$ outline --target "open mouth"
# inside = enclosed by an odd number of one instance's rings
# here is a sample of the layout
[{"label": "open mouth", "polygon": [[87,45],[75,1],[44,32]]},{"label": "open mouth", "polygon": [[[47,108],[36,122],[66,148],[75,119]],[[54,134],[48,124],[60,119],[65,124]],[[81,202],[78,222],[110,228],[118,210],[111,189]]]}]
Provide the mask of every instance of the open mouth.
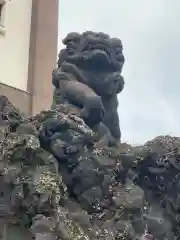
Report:
[{"label": "open mouth", "polygon": [[103,53],[101,54],[105,54],[110,58],[111,58],[112,50],[107,45],[100,43],[93,44],[89,43],[84,47],[84,50],[83,48],[82,52],[93,51],[91,52],[96,51]]},{"label": "open mouth", "polygon": [[93,68],[97,68],[98,67],[100,71],[100,69],[105,67],[110,68],[108,67],[114,68],[115,64],[115,54],[111,48],[107,45],[100,42],[97,42],[92,44],[90,43],[86,44],[82,50],[81,53],[82,59],[85,65],[86,63],[84,62],[90,63],[90,64]]},{"label": "open mouth", "polygon": [[77,50],[80,52],[81,52],[83,62],[84,61],[93,62],[94,59],[97,65],[97,61],[103,66],[110,66],[114,69],[118,70],[123,67],[122,66],[124,62],[124,57],[122,53],[122,49],[117,49],[118,50],[116,53],[116,49],[111,46],[111,45],[108,41],[104,40],[102,41],[98,41],[98,39],[92,38],[80,46],[82,47]]}]

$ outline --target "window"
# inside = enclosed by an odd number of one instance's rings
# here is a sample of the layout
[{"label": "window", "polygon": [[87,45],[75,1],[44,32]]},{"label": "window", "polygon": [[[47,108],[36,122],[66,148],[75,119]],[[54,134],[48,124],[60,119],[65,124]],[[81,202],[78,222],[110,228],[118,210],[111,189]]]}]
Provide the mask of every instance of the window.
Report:
[{"label": "window", "polygon": [[0,0],[0,34],[4,33],[5,31],[4,20],[4,16],[5,4],[5,0]]},{"label": "window", "polygon": [[2,24],[3,20],[3,14],[4,6],[5,2],[4,1],[0,1],[0,24]]},{"label": "window", "polygon": [[2,11],[3,5],[1,2],[0,7],[0,20],[2,16]]}]

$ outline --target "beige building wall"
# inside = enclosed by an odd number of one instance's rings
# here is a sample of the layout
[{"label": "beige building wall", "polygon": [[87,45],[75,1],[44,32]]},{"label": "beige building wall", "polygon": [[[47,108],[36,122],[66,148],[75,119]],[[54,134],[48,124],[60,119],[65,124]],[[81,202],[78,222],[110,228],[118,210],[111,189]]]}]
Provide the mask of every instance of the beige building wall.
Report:
[{"label": "beige building wall", "polygon": [[30,37],[31,21],[32,4],[32,0],[6,0],[5,5],[3,11],[3,21],[4,29],[0,29],[0,82],[19,89],[26,91],[27,89],[28,72],[29,54]]},{"label": "beige building wall", "polygon": [[33,115],[44,109],[49,109],[51,105],[53,92],[52,83],[52,70],[56,67],[57,51],[58,29],[58,18],[59,0],[4,0],[0,0],[0,4],[4,1],[7,3],[3,11],[3,21],[0,21],[0,95],[6,95],[12,103],[27,115]]}]

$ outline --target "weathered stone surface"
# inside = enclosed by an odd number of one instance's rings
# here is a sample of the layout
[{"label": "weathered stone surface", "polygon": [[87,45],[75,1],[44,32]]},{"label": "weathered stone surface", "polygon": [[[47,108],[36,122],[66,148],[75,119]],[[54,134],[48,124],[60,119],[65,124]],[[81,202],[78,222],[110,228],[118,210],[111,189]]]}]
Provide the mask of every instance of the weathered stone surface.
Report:
[{"label": "weathered stone surface", "polygon": [[[157,239],[165,239],[172,240],[179,235],[179,169],[178,165],[180,142],[179,138],[174,138],[167,136],[158,137],[142,146],[132,147],[126,144],[121,144],[117,147],[96,148],[96,135],[76,114],[71,105],[60,105],[54,110],[44,111],[33,117],[25,119],[17,115],[18,121],[15,128],[3,128],[10,125],[9,121],[4,120],[0,121],[0,129],[2,133],[0,144],[0,174],[1,180],[0,217],[2,221],[2,226],[6,226],[8,232],[17,231],[21,239],[26,234],[28,239],[32,238],[31,234],[38,240],[55,239],[59,238],[63,240],[86,239],[94,240],[101,239],[109,240],[124,239]],[[7,225],[8,221],[12,225]]]}]

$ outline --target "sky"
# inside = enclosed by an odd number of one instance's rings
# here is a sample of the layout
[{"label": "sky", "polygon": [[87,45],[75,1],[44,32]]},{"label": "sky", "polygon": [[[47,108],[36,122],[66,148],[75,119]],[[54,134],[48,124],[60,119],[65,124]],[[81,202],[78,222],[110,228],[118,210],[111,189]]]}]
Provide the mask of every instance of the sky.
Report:
[{"label": "sky", "polygon": [[58,49],[60,50],[63,46],[61,42],[68,32],[74,31],[81,32],[89,30],[105,32],[111,36],[120,38],[123,42],[125,59],[126,59],[122,73],[125,79],[125,89],[118,95],[119,102],[119,106],[118,110],[122,135],[122,140],[132,144],[141,144],[159,135],[164,135],[169,134],[173,136],[180,136],[180,40],[180,0],[113,0],[109,1],[97,0],[59,0],[59,38]]}]

